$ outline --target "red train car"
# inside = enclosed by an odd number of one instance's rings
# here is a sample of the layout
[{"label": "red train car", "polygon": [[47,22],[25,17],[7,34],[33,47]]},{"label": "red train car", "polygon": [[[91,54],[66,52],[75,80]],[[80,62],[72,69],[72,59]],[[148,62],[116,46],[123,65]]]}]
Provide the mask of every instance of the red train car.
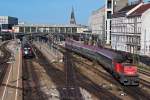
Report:
[{"label": "red train car", "polygon": [[89,58],[92,59],[96,60],[111,74],[121,83],[124,85],[139,85],[139,79],[137,68],[135,65],[133,65],[131,61],[129,60],[131,59],[127,59],[127,57],[120,54],[116,52],[108,50],[109,49],[101,48],[94,46],[85,45],[73,40],[67,39],[65,42],[65,47],[70,50],[77,53]]}]

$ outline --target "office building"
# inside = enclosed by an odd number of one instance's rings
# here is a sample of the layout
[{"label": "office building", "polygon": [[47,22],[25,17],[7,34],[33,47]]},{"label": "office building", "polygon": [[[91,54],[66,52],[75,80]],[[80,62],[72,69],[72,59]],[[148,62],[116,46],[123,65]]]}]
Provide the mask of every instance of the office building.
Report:
[{"label": "office building", "polygon": [[11,31],[13,26],[18,24],[18,18],[14,17],[6,16],[0,16],[0,30],[3,31]]}]

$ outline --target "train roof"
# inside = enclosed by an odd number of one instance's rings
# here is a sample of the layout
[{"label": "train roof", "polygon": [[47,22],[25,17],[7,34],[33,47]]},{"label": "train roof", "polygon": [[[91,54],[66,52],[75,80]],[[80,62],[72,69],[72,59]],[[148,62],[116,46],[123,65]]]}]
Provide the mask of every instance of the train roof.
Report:
[{"label": "train roof", "polygon": [[66,40],[70,43],[71,43],[71,41],[77,46],[79,46],[86,49],[92,50],[108,58],[112,60],[115,60],[116,62],[116,60],[120,62],[123,62],[125,58],[125,57],[120,54],[118,54],[118,53],[105,48],[102,48],[95,46],[86,45],[78,42],[74,40],[68,40],[70,41]]},{"label": "train roof", "polygon": [[124,59],[125,57],[120,54],[116,53],[118,52],[111,51],[105,48],[101,48],[97,47],[98,48],[97,51],[99,53],[102,55],[103,55],[110,59],[121,62],[125,60]]}]

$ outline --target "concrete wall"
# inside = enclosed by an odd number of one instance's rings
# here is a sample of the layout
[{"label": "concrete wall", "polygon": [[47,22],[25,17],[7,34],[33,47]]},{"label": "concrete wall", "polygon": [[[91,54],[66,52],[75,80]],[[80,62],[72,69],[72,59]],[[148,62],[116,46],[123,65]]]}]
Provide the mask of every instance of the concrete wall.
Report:
[{"label": "concrete wall", "polygon": [[127,6],[128,2],[128,0],[114,0],[114,12],[116,12],[126,6]]},{"label": "concrete wall", "polygon": [[141,32],[142,30],[141,35],[141,54],[150,56],[150,9],[148,10],[144,13],[143,14],[141,20],[142,18],[142,27]]},{"label": "concrete wall", "polygon": [[90,17],[90,19],[89,24],[93,34],[102,34],[105,28],[104,29],[105,25],[104,27],[105,19],[105,8],[103,8],[105,7],[101,8],[95,11],[93,11]]}]

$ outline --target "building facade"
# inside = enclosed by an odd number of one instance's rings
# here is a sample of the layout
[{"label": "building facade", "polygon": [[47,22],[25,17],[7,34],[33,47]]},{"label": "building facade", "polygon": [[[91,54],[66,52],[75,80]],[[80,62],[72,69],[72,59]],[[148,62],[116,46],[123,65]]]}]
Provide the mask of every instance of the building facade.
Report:
[{"label": "building facade", "polygon": [[14,17],[6,16],[0,16],[0,30],[3,31],[11,31],[13,26],[18,24],[18,18]]},{"label": "building facade", "polygon": [[103,7],[99,9],[92,12],[92,14],[91,14],[89,22],[90,28],[92,30],[92,34],[103,34],[105,28],[104,23],[105,25],[105,7]]},{"label": "building facade", "polygon": [[140,3],[131,4],[125,7],[119,11],[113,14],[112,22],[111,27],[111,44],[113,49],[124,51],[128,52],[141,54],[144,55],[150,55],[150,46],[149,40],[150,42],[149,29],[150,29],[149,24],[150,19],[149,19],[150,14],[148,9],[150,9],[150,3],[146,4],[142,2]]},{"label": "building facade", "polygon": [[105,36],[106,44],[110,45],[111,43],[111,24],[112,14],[118,11],[124,7],[128,4],[128,0],[106,0],[105,5]]},{"label": "building facade", "polygon": [[90,27],[92,31],[92,33],[99,34],[100,34],[100,38],[104,38],[103,39],[105,43],[106,44],[110,45],[111,43],[111,21],[112,15],[115,11],[116,12],[124,7],[128,4],[128,0],[106,0],[105,5],[105,6],[95,11],[93,11],[90,17],[90,22],[89,20]]},{"label": "building facade", "polygon": [[93,36],[94,34],[98,35],[98,43],[99,41],[98,45],[104,45],[105,44],[104,40],[105,42],[105,7],[101,7],[103,8],[99,8],[98,10],[93,11],[90,17],[89,21],[90,31],[91,29]]},{"label": "building facade", "polygon": [[146,11],[142,14],[141,18],[142,20],[141,27],[141,50],[140,51],[141,55],[146,55],[150,56],[150,9]]}]

